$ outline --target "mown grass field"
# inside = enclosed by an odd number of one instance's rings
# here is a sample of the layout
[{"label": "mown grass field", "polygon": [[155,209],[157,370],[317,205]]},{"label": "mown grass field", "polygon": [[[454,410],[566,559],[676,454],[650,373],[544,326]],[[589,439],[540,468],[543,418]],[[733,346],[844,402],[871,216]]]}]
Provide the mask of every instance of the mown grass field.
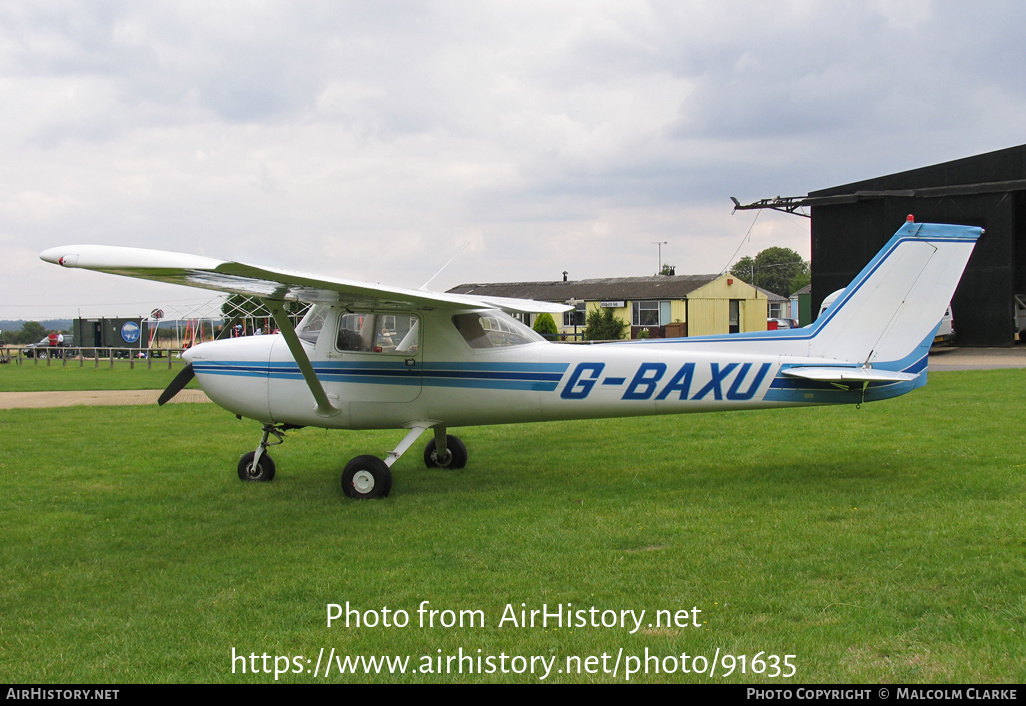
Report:
[{"label": "mown grass field", "polygon": [[[903,398],[856,408],[822,408],[458,429],[471,454],[465,471],[426,470],[415,448],[396,463],[393,493],[384,501],[354,502],[343,497],[338,478],[347,459],[366,452],[382,455],[401,438],[400,432],[353,433],[300,429],[273,451],[279,474],[271,484],[239,483],[234,464],[258,439],[258,428],[210,405],[1,411],[0,679],[10,682],[270,682],[275,675],[243,673],[231,655],[282,655],[312,670],[321,648],[338,654],[411,656],[410,667],[455,653],[556,658],[548,682],[624,682],[622,660],[617,673],[561,674],[568,657],[647,655],[793,655],[794,678],[735,672],[633,675],[638,682],[767,682],[1020,683],[1026,681],[1026,468],[1022,445],[1024,370],[932,373],[929,386]],[[598,627],[524,628],[498,624],[507,605],[522,605],[648,611],[640,631]],[[347,602],[363,611],[406,610],[412,622],[405,628],[326,626],[326,604]],[[331,682],[535,682],[533,674],[428,674],[330,675]],[[416,610],[423,600],[436,610],[478,610],[485,626],[419,628]],[[647,627],[654,610],[689,610],[699,607],[701,627]],[[305,672],[280,675],[283,682],[326,681]]]},{"label": "mown grass field", "polygon": [[[70,359],[65,362],[59,359],[51,360],[49,367],[44,359],[36,362],[32,359],[23,360],[20,365],[12,363],[0,366],[0,392],[106,390],[163,389],[186,364],[180,359],[172,358],[170,370],[167,359],[154,359],[150,368],[145,360],[137,360],[132,364],[126,360],[115,360],[113,368],[108,360],[101,359],[97,364],[92,358],[82,360]],[[194,380],[190,386],[197,387]]]}]

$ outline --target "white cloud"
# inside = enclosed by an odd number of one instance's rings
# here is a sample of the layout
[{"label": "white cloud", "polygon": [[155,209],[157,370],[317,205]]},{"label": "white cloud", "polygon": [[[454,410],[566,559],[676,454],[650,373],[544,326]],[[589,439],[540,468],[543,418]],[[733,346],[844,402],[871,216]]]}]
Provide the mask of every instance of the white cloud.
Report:
[{"label": "white cloud", "polygon": [[[0,102],[5,128],[0,137],[0,246],[0,318],[67,314],[71,306],[132,298],[149,285],[60,270],[28,256],[62,242],[96,242],[182,250],[419,287],[466,241],[472,246],[433,283],[441,288],[465,281],[536,279],[644,274],[654,269],[654,241],[667,241],[663,257],[683,272],[720,272],[752,224],[753,213],[730,214],[729,195],[748,200],[807,191],[1021,143],[1025,116],[1017,33],[1026,10],[1016,3],[690,2],[236,2],[35,2],[0,6]],[[808,255],[807,222],[793,217],[764,213],[744,247],[783,245]],[[206,299],[208,293],[171,290],[167,297]]]}]

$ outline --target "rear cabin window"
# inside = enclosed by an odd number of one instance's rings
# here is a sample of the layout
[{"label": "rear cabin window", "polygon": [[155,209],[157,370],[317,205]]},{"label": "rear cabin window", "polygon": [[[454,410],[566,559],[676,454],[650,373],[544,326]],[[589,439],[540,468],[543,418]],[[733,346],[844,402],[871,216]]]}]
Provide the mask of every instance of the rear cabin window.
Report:
[{"label": "rear cabin window", "polygon": [[478,312],[453,316],[452,321],[461,335],[471,348],[495,348],[515,346],[544,341],[545,339],[531,329],[501,311]]}]

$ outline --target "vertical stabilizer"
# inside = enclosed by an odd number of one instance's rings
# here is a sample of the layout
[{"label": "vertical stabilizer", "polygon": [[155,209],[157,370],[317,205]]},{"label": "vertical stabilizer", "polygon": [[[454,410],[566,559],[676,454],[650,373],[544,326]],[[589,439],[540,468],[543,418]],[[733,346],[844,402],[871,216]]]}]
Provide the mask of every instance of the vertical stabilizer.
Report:
[{"label": "vertical stabilizer", "polygon": [[978,227],[914,223],[910,218],[815,323],[809,350],[809,355],[867,364],[891,370],[908,360],[924,343],[928,345],[950,301],[982,229]]}]

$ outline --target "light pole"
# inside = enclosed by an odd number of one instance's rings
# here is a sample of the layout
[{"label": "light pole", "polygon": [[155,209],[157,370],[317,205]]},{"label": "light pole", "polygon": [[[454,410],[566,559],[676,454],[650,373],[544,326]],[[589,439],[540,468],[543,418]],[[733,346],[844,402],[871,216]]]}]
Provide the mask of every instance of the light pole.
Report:
[{"label": "light pole", "polygon": [[755,260],[753,258],[751,267],[752,275],[752,279],[751,284],[754,286],[758,286],[756,283],[756,276],[758,268],[763,270],[778,267],[785,267],[793,265],[795,263],[775,263],[758,266]]},{"label": "light pole", "polygon": [[668,244],[668,241],[652,241],[652,244],[657,244],[657,269],[656,274],[658,275],[662,273],[661,250],[661,244]]},{"label": "light pole", "polygon": [[[752,280],[750,284],[754,287],[758,288],[756,281],[756,275],[758,269],[766,270],[771,268],[780,267],[786,267],[791,265],[794,263],[775,263],[758,266],[755,260],[753,258],[752,265]],[[758,299],[758,290],[756,293],[756,299]],[[768,309],[767,314],[770,313]],[[769,318],[775,318],[774,316]]]}]

